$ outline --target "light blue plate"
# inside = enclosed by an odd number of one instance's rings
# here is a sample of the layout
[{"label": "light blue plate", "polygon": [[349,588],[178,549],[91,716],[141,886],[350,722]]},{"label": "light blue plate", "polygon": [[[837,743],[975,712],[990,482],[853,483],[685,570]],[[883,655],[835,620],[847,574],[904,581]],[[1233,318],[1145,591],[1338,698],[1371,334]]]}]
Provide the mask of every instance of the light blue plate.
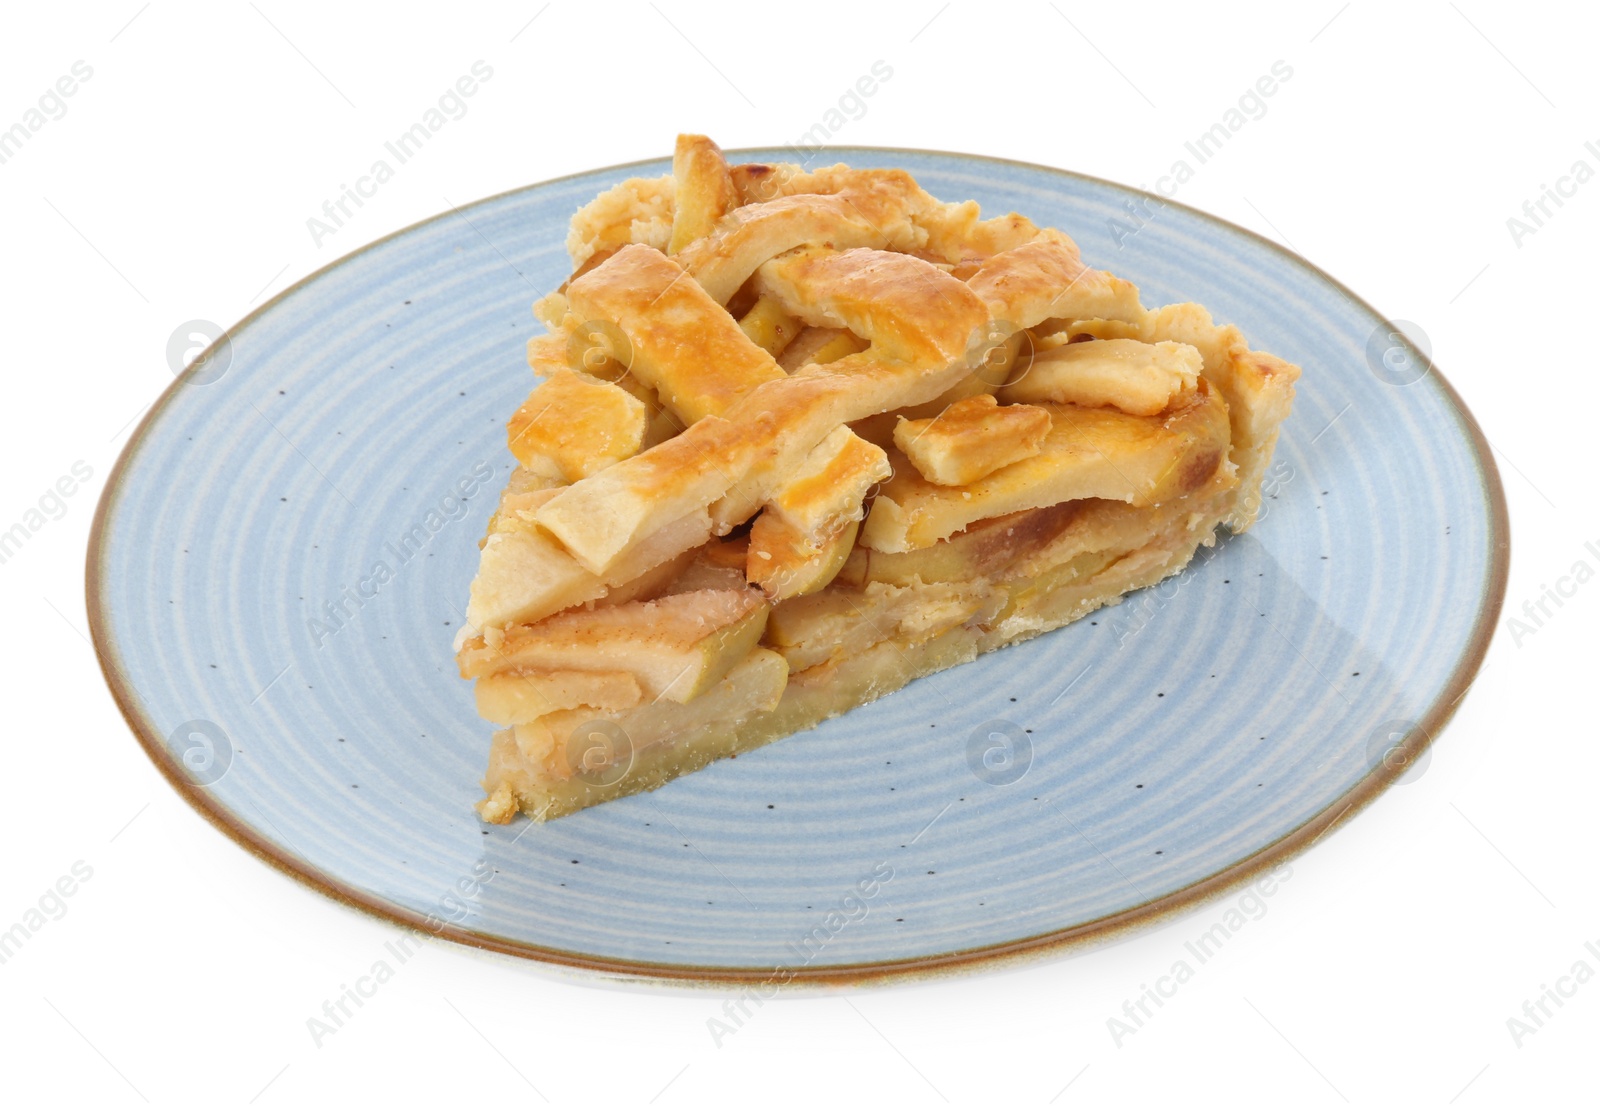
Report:
[{"label": "light blue plate", "polygon": [[[1137,282],[1148,305],[1196,299],[1305,372],[1277,453],[1262,523],[1167,583],[1060,631],[931,678],[821,727],[643,794],[543,825],[482,826],[473,813],[489,737],[450,653],[486,520],[510,466],[502,426],[531,386],[523,345],[538,330],[528,305],[567,276],[566,223],[574,208],[623,177],[668,172],[665,160],[602,170],[494,197],[399,232],[303,280],[232,329],[227,343],[169,388],[129,442],[100,507],[87,568],[90,616],[106,676],[133,730],[174,786],[217,825],[267,861],[341,900],[472,945],[624,975],[704,980],[859,979],[953,967],[1110,936],[1216,894],[1288,857],[1384,789],[1442,727],[1479,665],[1504,592],[1510,542],[1500,481],[1476,424],[1438,372],[1375,312],[1307,263],[1249,232],[1173,204],[1117,247],[1112,224],[1138,192],[1037,166],[926,152],[837,149],[854,166],[905,166],[930,192],[1067,229],[1090,262]],[[750,160],[783,159],[785,150],[743,151]]]}]

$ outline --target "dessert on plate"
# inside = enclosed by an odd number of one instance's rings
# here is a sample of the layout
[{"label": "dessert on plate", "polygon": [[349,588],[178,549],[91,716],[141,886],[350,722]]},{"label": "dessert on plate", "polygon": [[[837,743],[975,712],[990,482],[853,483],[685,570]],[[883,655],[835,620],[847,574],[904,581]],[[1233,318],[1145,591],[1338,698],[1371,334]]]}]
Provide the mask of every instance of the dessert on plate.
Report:
[{"label": "dessert on plate", "polygon": [[1181,570],[1222,525],[1241,532],[1256,519],[1262,480],[1300,373],[1190,302],[1147,309],[1132,283],[1086,265],[1068,235],[1013,214],[982,220],[976,203],[937,201],[903,170],[730,163],[707,137],[679,136],[671,175],[621,182],[576,212],[568,240],[573,276],[534,308],[550,332],[529,342],[528,361],[541,381],[508,420],[508,446],[518,461],[484,539],[456,659],[494,733],[479,813],[489,822],[556,817],[664,782],[848,711],[921,677],[1059,627]]}]

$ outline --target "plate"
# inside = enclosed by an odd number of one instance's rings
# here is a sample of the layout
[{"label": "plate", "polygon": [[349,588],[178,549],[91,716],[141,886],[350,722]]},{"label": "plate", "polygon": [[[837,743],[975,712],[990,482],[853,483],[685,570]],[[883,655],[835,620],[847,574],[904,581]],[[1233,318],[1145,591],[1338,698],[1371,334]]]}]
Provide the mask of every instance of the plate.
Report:
[{"label": "plate", "polygon": [[[473,813],[489,737],[450,653],[485,524],[511,465],[502,425],[531,387],[523,345],[539,331],[529,304],[566,278],[566,222],[578,205],[625,177],[669,172],[667,160],[604,169],[495,196],[408,228],[310,275],[238,324],[169,388],[129,440],[98,509],[88,562],[88,610],[104,674],[135,735],[172,785],[227,835],[316,890],[433,936],[566,966],[633,977],[733,982],[837,982],[956,969],[1118,936],[1270,871],[1417,767],[1477,671],[1504,594],[1509,544],[1504,496],[1485,441],[1457,394],[1401,330],[1316,268],[1257,235],[1170,201],[1129,235],[1131,189],[1054,169],[946,153],[848,148],[827,151],[854,166],[904,166],[932,193],[1067,229],[1090,262],[1136,282],[1147,305],[1195,299],[1305,372],[1269,475],[1262,523],[1202,556],[1183,574],[1076,624],[928,679],[820,727],[666,785],[544,825],[483,826]],[[754,150],[744,160],[784,160],[787,150]]]}]

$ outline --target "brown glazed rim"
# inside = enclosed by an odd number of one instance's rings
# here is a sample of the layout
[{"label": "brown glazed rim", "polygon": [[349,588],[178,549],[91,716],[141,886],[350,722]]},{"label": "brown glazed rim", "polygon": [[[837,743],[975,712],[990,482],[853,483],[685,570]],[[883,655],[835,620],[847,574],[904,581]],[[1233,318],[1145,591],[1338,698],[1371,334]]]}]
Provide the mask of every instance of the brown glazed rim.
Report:
[{"label": "brown glazed rim", "polygon": [[[1383,759],[1360,782],[1308,821],[1245,859],[1168,895],[1101,919],[1026,938],[935,955],[838,966],[751,968],[668,964],[586,955],[515,941],[447,925],[340,882],[262,836],[181,771],[166,750],[160,732],[142,712],[135,689],[128,682],[107,629],[103,585],[106,526],[126,468],[159,415],[185,382],[175,379],[146,414],[119,457],[99,501],[89,539],[86,570],[87,615],[98,661],[120,711],[152,762],[181,796],[213,825],[269,865],[341,903],[393,923],[479,949],[508,954],[565,969],[584,969],[622,979],[720,985],[789,984],[858,984],[947,974],[1083,948],[1166,922],[1253,879],[1306,850],[1339,823],[1377,798],[1406,768]],[[1452,405],[1475,455],[1490,516],[1491,564],[1476,626],[1448,684],[1417,723],[1429,745],[1452,716],[1483,662],[1504,600],[1510,561],[1510,528],[1503,486],[1488,442],[1465,403],[1420,349],[1434,382]],[[1263,244],[1340,290],[1348,299],[1381,319],[1385,317],[1326,272],[1264,236],[1182,203],[1088,175],[1022,161],[948,152],[885,147],[846,147],[884,155],[935,155],[974,163],[1013,165],[1145,195]],[[428,223],[519,192],[601,172],[639,168],[662,160],[648,159],[570,175],[500,193],[397,230],[308,275],[267,301],[226,332],[229,339],[287,296],[365,252]]]}]

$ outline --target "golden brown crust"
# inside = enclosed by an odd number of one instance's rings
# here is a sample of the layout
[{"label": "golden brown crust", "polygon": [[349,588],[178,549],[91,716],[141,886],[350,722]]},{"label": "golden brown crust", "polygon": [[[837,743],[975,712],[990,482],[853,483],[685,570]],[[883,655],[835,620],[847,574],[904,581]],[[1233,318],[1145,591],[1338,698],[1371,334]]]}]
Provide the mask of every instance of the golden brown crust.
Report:
[{"label": "golden brown crust", "polygon": [[739,202],[726,161],[719,146],[706,136],[685,134],[678,137],[673,161],[674,191],[674,213],[671,236],[666,253],[675,253],[691,242],[708,234],[717,221]]},{"label": "golden brown crust", "polygon": [[[1035,635],[1178,570],[1221,521],[1241,530],[1255,518],[1260,482],[1299,373],[1190,303],[1146,311],[1133,284],[1085,264],[1070,237],[1013,213],[984,221],[975,202],[941,203],[901,170],[728,164],[709,137],[680,136],[671,177],[623,182],[581,209],[572,225],[573,277],[534,309],[552,332],[528,343],[528,363],[546,380],[513,417],[507,436],[520,463],[490,524],[458,657],[463,675],[477,679],[481,713],[498,726],[480,811],[487,820],[551,816],[659,783],[1003,644]],[[636,768],[620,789],[593,789],[586,774],[616,763],[573,742],[608,725],[630,738]]]},{"label": "golden brown crust", "polygon": [[874,187],[831,194],[797,194],[731,211],[710,236],[688,245],[679,256],[685,267],[717,302],[726,303],[761,264],[795,247],[825,244],[837,249],[860,247],[876,249],[912,248],[921,238],[907,214],[904,197],[889,185],[893,179],[874,182]]},{"label": "golden brown crust", "polygon": [[618,328],[626,340],[629,371],[656,390],[662,402],[687,424],[710,414],[723,414],[733,402],[761,383],[785,377],[773,357],[747,337],[736,321],[672,260],[648,246],[629,245],[589,273],[573,281],[568,289],[569,325],[589,323]]},{"label": "golden brown crust", "polygon": [[952,362],[963,356],[969,343],[987,320],[988,314],[970,288],[930,263],[905,254],[858,248],[838,251],[808,245],[762,264],[757,277],[757,287],[780,301],[789,312],[813,327],[845,327],[871,343],[871,351],[877,358],[929,365]]},{"label": "golden brown crust", "polygon": [[542,472],[546,462],[555,464],[565,482],[577,481],[640,451],[649,416],[645,405],[618,385],[583,377],[567,369],[552,374],[514,414],[507,424],[508,448],[524,468]]},{"label": "golden brown crust", "polygon": [[1019,328],[1029,328],[1051,319],[1069,318],[1135,319],[1143,315],[1136,288],[1129,282],[1083,265],[1075,244],[1061,232],[1045,231],[1036,240],[995,255],[982,264],[967,283],[986,305],[993,317]]},{"label": "golden brown crust", "polygon": [[[873,343],[868,351],[788,376],[771,363],[777,377],[756,385],[723,409],[723,417],[702,418],[680,435],[574,485],[540,509],[537,518],[591,571],[602,572],[663,522],[729,497],[714,516],[722,530],[746,521],[783,483],[783,475],[840,424],[933,398],[965,371],[959,359],[986,313],[969,288],[925,261],[880,251],[804,249],[765,266],[762,278],[791,314],[852,327]],[[642,247],[630,247],[572,286],[569,296],[578,315],[612,305],[634,345],[635,371],[657,374],[665,389],[688,377],[710,378],[719,401],[745,386],[744,365],[734,372],[700,361],[701,340],[683,331],[680,317],[659,321],[660,302],[680,303],[679,283],[694,290],[694,281],[669,275],[673,262]],[[718,347],[752,351],[771,361],[723,312]],[[703,319],[709,308],[703,293],[683,291],[684,318]]]},{"label": "golden brown crust", "polygon": [[[918,221],[928,234],[925,249],[931,256],[962,269],[979,264],[993,256],[1031,242],[1041,233],[1031,220],[1015,212],[988,220],[981,220],[979,205],[971,200],[958,203],[940,204],[920,214]],[[965,279],[971,273],[957,272],[959,279]]]}]

